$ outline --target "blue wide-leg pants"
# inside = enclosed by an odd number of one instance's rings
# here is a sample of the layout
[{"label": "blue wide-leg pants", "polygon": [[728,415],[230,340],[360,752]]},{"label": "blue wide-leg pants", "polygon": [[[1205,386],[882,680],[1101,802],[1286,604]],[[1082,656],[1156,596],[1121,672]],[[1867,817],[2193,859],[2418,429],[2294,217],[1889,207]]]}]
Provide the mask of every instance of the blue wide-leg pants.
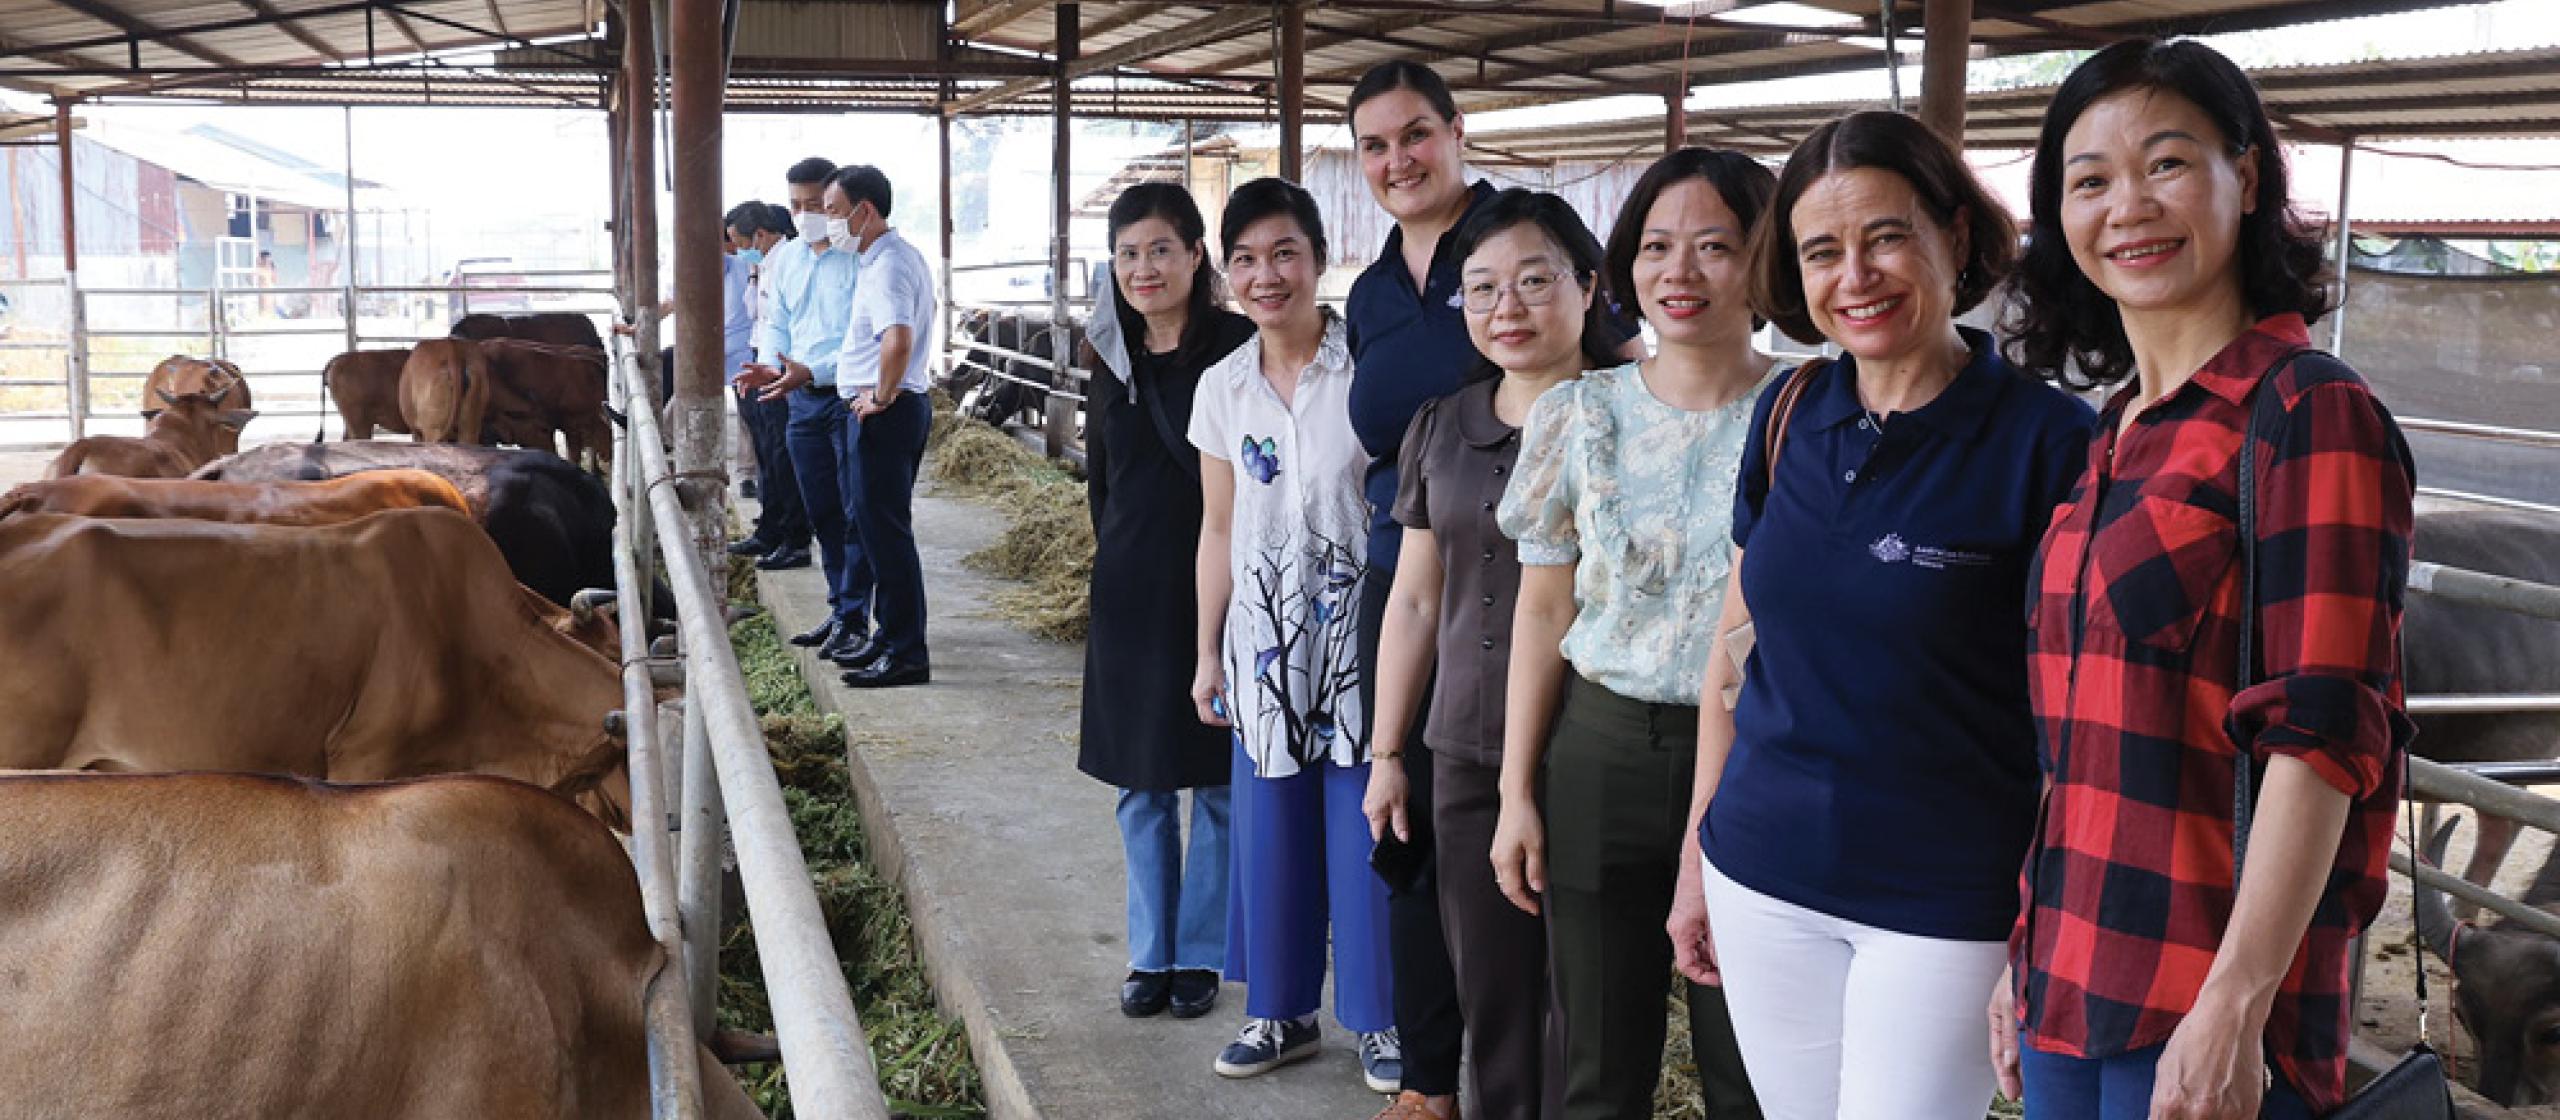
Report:
[{"label": "blue wide-leg pants", "polygon": [[1234,752],[1232,860],[1236,875],[1230,893],[1227,979],[1247,984],[1246,1013],[1253,1018],[1292,1019],[1313,1014],[1321,1007],[1328,945],[1332,953],[1335,1017],[1344,1028],[1357,1032],[1381,1031],[1394,1026],[1386,887],[1368,864],[1372,843],[1361,807],[1370,769],[1318,763],[1285,778],[1259,778],[1240,744]]}]

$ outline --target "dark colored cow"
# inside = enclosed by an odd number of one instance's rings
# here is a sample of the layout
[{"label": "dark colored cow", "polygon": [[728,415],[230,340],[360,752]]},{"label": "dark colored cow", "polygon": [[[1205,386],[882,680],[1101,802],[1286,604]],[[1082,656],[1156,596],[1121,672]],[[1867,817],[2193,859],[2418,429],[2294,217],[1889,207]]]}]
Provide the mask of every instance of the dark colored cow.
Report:
[{"label": "dark colored cow", "polygon": [[549,312],[523,315],[470,314],[457,319],[449,333],[449,337],[480,340],[510,338],[569,346],[584,346],[603,352],[604,344],[590,316],[576,313]]}]

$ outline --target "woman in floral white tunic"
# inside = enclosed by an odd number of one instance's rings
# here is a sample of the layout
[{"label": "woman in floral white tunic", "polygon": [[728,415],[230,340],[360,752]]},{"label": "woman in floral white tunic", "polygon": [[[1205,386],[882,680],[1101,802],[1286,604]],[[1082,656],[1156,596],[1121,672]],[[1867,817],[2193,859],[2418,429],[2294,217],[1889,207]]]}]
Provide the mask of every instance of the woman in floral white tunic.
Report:
[{"label": "woman in floral white tunic", "polygon": [[1303,189],[1280,180],[1261,178],[1232,194],[1220,228],[1231,284],[1258,333],[1202,376],[1188,436],[1201,455],[1204,514],[1198,563],[1199,651],[1193,694],[1204,722],[1236,728],[1228,977],[1248,984],[1246,1027],[1215,1063],[1222,1076],[1249,1077],[1315,1054],[1326,947],[1333,947],[1337,1018],[1359,1037],[1364,1075],[1373,1088],[1393,1092],[1397,1080],[1383,883],[1368,868],[1369,836],[1360,805],[1368,775],[1365,727],[1356,685],[1355,609],[1364,572],[1367,511],[1361,487],[1368,460],[1350,426],[1347,404],[1352,365],[1342,322],[1314,302],[1326,247],[1316,206]]}]

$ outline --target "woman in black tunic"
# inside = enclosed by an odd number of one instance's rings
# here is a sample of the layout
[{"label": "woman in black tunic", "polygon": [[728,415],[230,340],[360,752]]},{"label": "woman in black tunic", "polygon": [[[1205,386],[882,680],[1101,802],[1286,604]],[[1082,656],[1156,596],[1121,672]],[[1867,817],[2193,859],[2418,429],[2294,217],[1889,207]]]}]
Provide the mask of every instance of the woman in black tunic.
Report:
[{"label": "woman in black tunic", "polygon": [[[1136,1018],[1166,1010],[1187,1019],[1214,1007],[1226,948],[1231,748],[1226,730],[1202,724],[1190,697],[1196,640],[1195,561],[1203,508],[1197,456],[1187,439],[1195,390],[1202,372],[1253,334],[1249,320],[1218,306],[1202,216],[1186,191],[1168,183],[1133,186],[1108,211],[1109,274],[1095,277],[1096,303],[1083,365],[1111,376],[1094,378],[1086,442],[1089,502],[1096,537],[1078,769],[1119,789],[1117,814],[1126,852],[1130,973],[1121,991],[1121,1011]],[[1180,790],[1193,791],[1187,854],[1181,829]]]}]

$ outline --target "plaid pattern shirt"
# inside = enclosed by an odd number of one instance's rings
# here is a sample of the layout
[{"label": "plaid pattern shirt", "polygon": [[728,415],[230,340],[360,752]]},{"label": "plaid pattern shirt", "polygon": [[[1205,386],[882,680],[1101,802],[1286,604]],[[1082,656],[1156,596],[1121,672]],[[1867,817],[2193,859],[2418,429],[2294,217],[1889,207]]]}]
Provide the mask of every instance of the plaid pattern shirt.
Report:
[{"label": "plaid pattern shirt", "polygon": [[[2131,387],[2109,403],[2082,477],[2049,526],[2030,583],[2030,686],[2049,793],[2026,864],[2012,960],[2027,1042],[2042,1051],[2095,1059],[2162,1044],[2196,999],[2231,913],[2235,742],[2248,744],[2252,759],[2295,756],[2353,801],[2345,833],[2305,938],[2272,1008],[2265,1043],[2287,1080],[2321,1113],[2344,1100],[2351,940],[2382,904],[2408,724],[2398,666],[2402,591],[2410,558],[2414,467],[2397,426],[2358,376],[2334,359],[2308,352],[2305,321],[2290,313],[2261,321],[2118,433]],[[2257,455],[2258,683],[2235,696],[2242,590],[2236,525],[2238,453],[2261,379],[2284,403],[2281,427],[2262,436]]]}]

